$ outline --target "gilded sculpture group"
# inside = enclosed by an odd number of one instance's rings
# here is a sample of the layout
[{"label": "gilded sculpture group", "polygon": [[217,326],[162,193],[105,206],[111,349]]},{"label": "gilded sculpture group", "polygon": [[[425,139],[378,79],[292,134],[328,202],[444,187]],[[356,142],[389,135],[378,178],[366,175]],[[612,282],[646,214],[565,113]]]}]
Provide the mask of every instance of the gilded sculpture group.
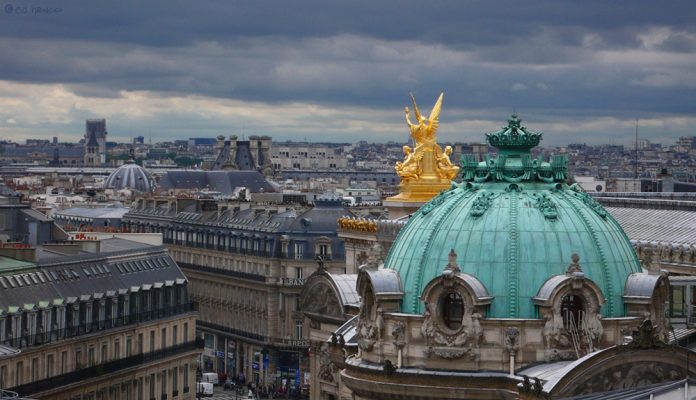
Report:
[{"label": "gilded sculpture group", "polygon": [[423,174],[424,153],[429,152],[433,153],[434,170],[439,178],[451,180],[457,176],[460,167],[453,165],[450,159],[452,152],[452,146],[446,146],[444,151],[436,142],[436,135],[439,124],[439,116],[442,105],[443,95],[441,93],[428,118],[424,117],[419,110],[413,95],[411,95],[414,109],[414,113],[417,123],[411,123],[409,108],[405,107],[406,120],[411,132],[411,137],[414,144],[413,149],[409,146],[402,146],[405,157],[404,162],[397,162],[395,168],[404,184],[420,180]]},{"label": "gilded sculpture group", "polygon": [[363,218],[357,218],[343,217],[338,219],[338,226],[343,230],[357,231],[362,232],[373,233],[377,232],[377,226],[375,221],[368,220]]}]

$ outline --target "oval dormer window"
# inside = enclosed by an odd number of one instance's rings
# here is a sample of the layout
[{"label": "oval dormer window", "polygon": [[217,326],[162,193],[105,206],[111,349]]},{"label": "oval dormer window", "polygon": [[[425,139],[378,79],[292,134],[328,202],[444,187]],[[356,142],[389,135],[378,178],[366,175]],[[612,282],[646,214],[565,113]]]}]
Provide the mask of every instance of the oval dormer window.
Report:
[{"label": "oval dormer window", "polygon": [[464,313],[464,305],[463,300],[460,294],[455,292],[447,293],[442,302],[441,313],[444,325],[451,330],[458,330],[461,326],[462,320]]},{"label": "oval dormer window", "polygon": [[569,294],[564,296],[561,303],[561,313],[563,320],[565,329],[577,330],[582,329],[581,324],[584,320],[585,306],[583,299],[578,294]]}]

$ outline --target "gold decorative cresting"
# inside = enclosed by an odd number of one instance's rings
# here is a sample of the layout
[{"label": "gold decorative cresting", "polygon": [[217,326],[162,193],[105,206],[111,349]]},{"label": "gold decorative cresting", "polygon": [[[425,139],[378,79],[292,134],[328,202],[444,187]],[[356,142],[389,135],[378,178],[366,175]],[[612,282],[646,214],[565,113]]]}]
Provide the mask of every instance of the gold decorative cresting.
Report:
[{"label": "gold decorative cresting", "polygon": [[424,117],[420,112],[413,94],[411,95],[416,123],[411,123],[409,108],[405,107],[406,121],[410,129],[413,148],[407,145],[403,147],[405,158],[403,162],[396,162],[395,169],[401,179],[400,192],[397,196],[390,197],[386,201],[415,202],[427,202],[441,191],[451,186],[451,180],[455,178],[460,168],[452,164],[450,157],[452,150],[452,146],[446,146],[444,151],[436,142],[439,119],[444,93],[441,93],[428,118]]}]

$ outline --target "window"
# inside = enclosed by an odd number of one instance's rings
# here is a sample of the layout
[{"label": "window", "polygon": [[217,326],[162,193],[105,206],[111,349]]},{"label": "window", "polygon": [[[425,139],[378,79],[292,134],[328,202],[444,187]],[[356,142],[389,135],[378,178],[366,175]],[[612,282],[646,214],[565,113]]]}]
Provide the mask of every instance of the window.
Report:
[{"label": "window", "polygon": [[126,339],[126,357],[131,357],[132,339],[129,335]]},{"label": "window", "polygon": [[136,397],[137,400],[143,400],[144,393],[143,392],[143,377],[140,377],[137,382],[137,386],[136,391],[137,392]]},{"label": "window", "polygon": [[328,256],[329,252],[329,245],[327,244],[320,244],[319,247],[318,251],[319,255],[323,256],[324,257]]},{"label": "window", "polygon": [[189,364],[185,364],[183,368],[183,379],[184,389],[184,393],[187,393],[188,391],[189,379]]},{"label": "window", "polygon": [[9,386],[7,380],[7,374],[8,376],[7,370],[7,366],[3,365],[4,366],[0,366],[0,388],[5,388]]},{"label": "window", "polygon": [[178,326],[176,325],[174,325],[172,329],[172,345],[176,345],[178,341]]},{"label": "window", "polygon": [[61,354],[61,360],[60,369],[60,373],[62,374],[66,372],[66,367],[68,355],[67,351],[63,351]]},{"label": "window", "polygon": [[167,372],[168,371],[164,370],[161,373],[161,398],[164,399],[166,398],[167,388]]},{"label": "window", "polygon": [[119,359],[121,355],[120,341],[117,339],[114,344],[114,359]]},{"label": "window", "polygon": [[295,326],[295,333],[296,339],[302,339],[303,337],[303,324],[302,320],[297,320]]},{"label": "window", "polygon": [[304,249],[304,243],[295,243],[294,249],[295,251],[295,259],[303,259]]},{"label": "window", "polygon": [[[54,374],[54,355],[52,354],[48,354],[46,360],[46,378],[51,378]],[[5,387],[1,385],[0,383],[0,387]]]},{"label": "window", "polygon": [[31,381],[34,382],[38,380],[39,372],[39,358],[37,357],[32,359],[31,366]]},{"label": "window", "polygon": [[90,347],[88,350],[88,366],[90,367],[94,366],[95,362],[95,351],[94,347]]},{"label": "window", "polygon": [[561,313],[565,327],[568,329],[576,330],[580,329],[580,325],[584,318],[585,307],[583,299],[579,296],[574,294],[569,294],[564,296],[561,303]]},{"label": "window", "polygon": [[178,392],[178,367],[173,367],[172,371],[172,393],[174,397]]},{"label": "window", "polygon": [[78,349],[75,353],[75,369],[79,369],[82,367],[81,362],[81,351],[79,350]]},{"label": "window", "polygon": [[23,364],[20,360],[20,362],[17,362],[16,366],[15,381],[15,386],[19,386],[23,381],[23,375],[22,377],[23,371]]},{"label": "window", "polygon": [[215,341],[214,335],[206,333],[205,332],[204,337],[205,348],[209,348],[214,349],[214,339]]},{"label": "window", "polygon": [[167,339],[166,334],[167,336],[167,330],[166,328],[162,328],[161,333],[161,347],[162,349],[166,348],[167,344]]},{"label": "window", "polygon": [[450,292],[443,298],[441,309],[441,314],[446,327],[452,330],[456,330],[460,328],[464,312],[464,306],[462,298],[457,292]]},{"label": "window", "polygon": [[153,373],[150,374],[149,385],[149,398],[151,399],[155,399],[155,383],[156,385],[155,378],[155,374]]},{"label": "window", "polygon": [[105,342],[104,344],[103,342],[101,350],[101,355],[100,362],[103,363],[107,362],[108,360],[108,346]]},{"label": "window", "polygon": [[138,354],[142,354],[143,352],[143,335],[144,334],[140,333],[138,335]]},{"label": "window", "polygon": [[149,349],[150,353],[151,352],[155,350],[155,332],[156,331],[152,330],[150,332]]},{"label": "window", "polygon": [[188,342],[188,323],[184,323],[183,330],[183,341],[184,343]]},{"label": "window", "polygon": [[670,317],[679,317],[684,316],[685,310],[685,286],[670,286],[670,296],[669,300],[670,308]]},{"label": "window", "polygon": [[302,279],[303,277],[303,268],[301,267],[295,267],[295,277],[299,279]]}]

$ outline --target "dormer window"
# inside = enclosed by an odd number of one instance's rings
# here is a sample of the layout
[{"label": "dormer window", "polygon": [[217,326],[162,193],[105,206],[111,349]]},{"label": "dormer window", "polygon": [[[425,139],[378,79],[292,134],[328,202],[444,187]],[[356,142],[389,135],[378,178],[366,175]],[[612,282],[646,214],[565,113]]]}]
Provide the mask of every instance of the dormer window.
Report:
[{"label": "dormer window", "polygon": [[569,294],[564,296],[561,303],[561,314],[563,319],[564,327],[567,329],[580,329],[582,321],[584,320],[585,312],[585,303],[582,298],[582,297],[576,294]]},{"label": "dormer window", "polygon": [[295,253],[295,259],[299,259],[300,260],[304,258],[304,243],[295,243],[295,249],[294,247]]},{"label": "dormer window", "polygon": [[460,294],[456,292],[449,292],[443,297],[441,305],[441,314],[444,325],[451,330],[458,330],[461,326],[464,313],[464,305],[463,300]]}]

